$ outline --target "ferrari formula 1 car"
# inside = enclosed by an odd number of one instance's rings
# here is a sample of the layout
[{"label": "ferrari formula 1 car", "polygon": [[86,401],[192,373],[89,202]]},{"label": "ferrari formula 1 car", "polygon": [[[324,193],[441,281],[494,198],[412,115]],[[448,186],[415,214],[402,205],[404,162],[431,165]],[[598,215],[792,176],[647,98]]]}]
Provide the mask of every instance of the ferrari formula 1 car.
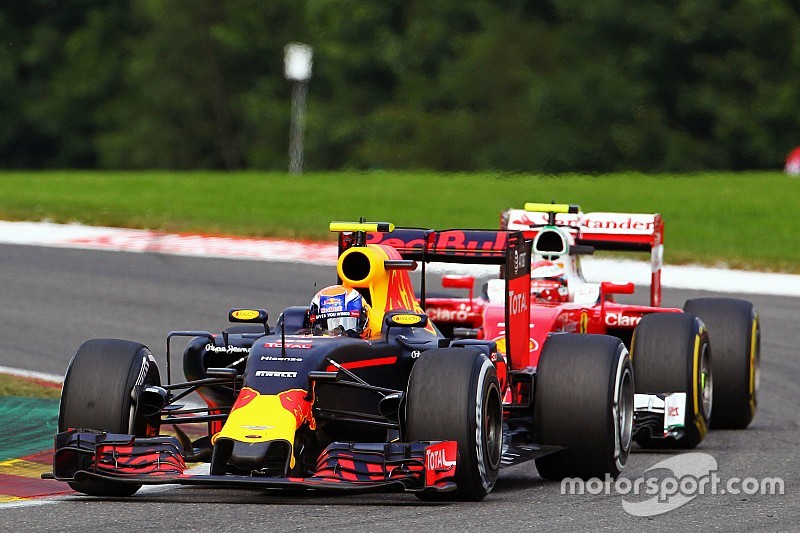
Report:
[{"label": "ferrari formula 1 car", "polygon": [[[750,301],[726,298],[689,299],[681,309],[661,307],[661,273],[663,253],[664,225],[659,214],[582,213],[577,205],[530,204],[524,210],[512,209],[502,213],[502,228],[519,231],[533,242],[530,347],[529,358],[511,365],[509,381],[535,381],[527,375],[535,372],[548,352],[548,339],[554,332],[597,333],[619,338],[631,352],[636,382],[633,439],[646,448],[694,448],[705,436],[709,427],[736,429],[748,427],[756,412],[760,350],[760,328],[758,315]],[[501,278],[488,281],[478,297],[472,296],[473,276],[444,276],[444,287],[470,289],[469,298],[445,297],[427,299],[427,312],[440,329],[452,332],[455,337],[495,339],[502,351],[505,326]],[[580,258],[597,250],[650,252],[651,266],[650,305],[619,304],[614,295],[634,293],[634,284],[610,282],[588,283],[581,272]]]},{"label": "ferrari formula 1 car", "polygon": [[[500,466],[537,458],[549,477],[618,475],[626,462],[631,442],[634,405],[633,369],[624,342],[607,335],[552,335],[535,371],[528,369],[531,241],[520,232],[504,230],[429,230],[363,223],[331,223],[331,230],[339,232],[338,284],[320,291],[309,306],[288,307],[271,328],[264,309],[231,309],[229,318],[234,325],[217,334],[203,331],[169,332],[166,344],[166,375],[170,376],[171,342],[178,337],[189,338],[183,357],[185,383],[162,383],[156,359],[148,348],[138,343],[111,339],[87,340],[69,363],[62,391],[53,472],[45,477],[66,482],[77,491],[92,495],[130,496],[144,484],[176,484],[321,491],[410,491],[425,499],[481,500],[495,484]],[[430,321],[414,294],[409,272],[421,266],[420,280],[425,285],[425,265],[433,261],[502,265],[505,271],[503,351],[491,340],[446,338]],[[186,406],[186,396],[196,391],[207,404],[202,409]],[[198,438],[189,438],[186,424],[208,428]],[[208,463],[208,472],[198,473],[186,464]]]}]

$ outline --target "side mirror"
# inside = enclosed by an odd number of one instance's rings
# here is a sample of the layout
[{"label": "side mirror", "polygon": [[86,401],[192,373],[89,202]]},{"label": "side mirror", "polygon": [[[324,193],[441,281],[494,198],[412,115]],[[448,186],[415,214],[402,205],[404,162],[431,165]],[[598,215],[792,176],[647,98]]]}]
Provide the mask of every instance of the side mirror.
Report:
[{"label": "side mirror", "polygon": [[229,322],[236,323],[252,323],[263,324],[267,322],[268,318],[268,314],[266,310],[262,309],[242,309],[234,308],[229,311],[229,317],[228,315]]},{"label": "side mirror", "polygon": [[442,287],[446,288],[467,289],[469,290],[469,298],[471,304],[474,296],[474,277],[466,275],[445,275],[442,279]]},{"label": "side mirror", "polygon": [[426,327],[428,324],[428,315],[423,313],[420,314],[409,311],[395,311],[387,314],[384,319],[384,325],[386,329],[393,327]]},{"label": "side mirror", "polygon": [[449,274],[442,277],[442,286],[445,288],[455,288],[472,289],[474,285],[474,277],[466,275],[455,275]]},{"label": "side mirror", "polygon": [[[269,335],[269,328],[267,324],[268,318],[268,314],[266,310],[262,309],[241,309],[235,308],[230,310],[228,316],[229,322],[236,323],[249,323],[262,324],[264,327],[265,335]],[[224,341],[226,346],[227,346],[228,341],[226,333]]]},{"label": "side mirror", "polygon": [[633,294],[635,289],[634,284],[630,282],[626,283],[602,282],[601,285],[601,289],[602,293],[607,294]]}]

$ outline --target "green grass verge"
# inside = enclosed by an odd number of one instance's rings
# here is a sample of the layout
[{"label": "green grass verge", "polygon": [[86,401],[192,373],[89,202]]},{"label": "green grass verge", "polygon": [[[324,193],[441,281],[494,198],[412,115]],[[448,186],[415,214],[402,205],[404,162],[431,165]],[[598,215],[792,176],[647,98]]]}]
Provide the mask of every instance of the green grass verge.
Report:
[{"label": "green grass verge", "polygon": [[56,399],[60,398],[61,391],[60,387],[49,386],[38,381],[5,374],[0,374],[0,397],[10,396],[32,398],[51,398]]},{"label": "green grass verge", "polygon": [[666,263],[693,263],[773,271],[800,272],[800,252],[795,221],[800,217],[800,202],[796,202],[800,181],[779,172],[717,173],[671,175],[616,174],[608,175],[565,175],[551,176],[495,173],[451,174],[391,171],[314,173],[299,176],[259,172],[0,172],[0,218],[10,220],[45,220],[172,231],[333,240],[326,227],[331,220],[354,220],[360,217],[426,227],[497,227],[499,211],[511,207],[521,207],[527,200],[580,204],[584,211],[661,212],[666,226]]}]

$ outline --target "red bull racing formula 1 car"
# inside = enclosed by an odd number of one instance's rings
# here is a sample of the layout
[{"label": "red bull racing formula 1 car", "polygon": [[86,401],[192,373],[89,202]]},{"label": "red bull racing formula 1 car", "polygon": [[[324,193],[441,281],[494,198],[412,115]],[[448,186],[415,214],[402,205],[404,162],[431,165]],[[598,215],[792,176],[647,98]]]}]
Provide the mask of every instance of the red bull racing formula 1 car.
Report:
[{"label": "red bull racing formula 1 car", "polygon": [[[625,343],[613,336],[563,333],[538,340],[546,346],[532,369],[529,328],[531,241],[521,232],[505,230],[429,230],[363,223],[331,223],[331,230],[339,232],[338,283],[317,293],[310,305],[285,308],[272,328],[264,309],[231,309],[228,318],[235,324],[222,332],[173,331],[166,338],[166,376],[170,374],[171,342],[180,337],[189,339],[183,354],[185,383],[162,383],[158,363],[149,349],[138,343],[111,339],[87,340],[69,363],[62,391],[53,472],[45,477],[67,482],[75,490],[91,495],[128,496],[145,484],[175,484],[322,491],[408,491],[428,499],[480,500],[494,487],[500,466],[534,459],[546,477],[619,475],[626,461],[631,444],[634,404],[633,370]],[[501,265],[505,273],[502,351],[494,340],[456,339],[442,334],[423,311],[424,301],[416,300],[409,272],[421,267],[421,283],[425,284],[425,266],[432,261]],[[196,391],[207,404],[201,408],[186,406],[186,396]],[[207,428],[199,437],[189,438],[186,424]],[[208,463],[207,471],[186,468],[190,463]]]},{"label": "red bull racing formula 1 car", "polygon": [[[665,226],[659,214],[582,213],[577,205],[530,204],[524,210],[514,209],[502,213],[502,228],[522,232],[526,239],[532,239],[530,353],[524,364],[508,371],[512,385],[518,380],[535,381],[532,375],[548,351],[547,340],[556,332],[605,334],[621,339],[631,352],[636,382],[633,440],[648,448],[693,448],[702,441],[709,427],[736,429],[747,427],[756,413],[760,348],[760,328],[758,315],[751,302],[728,298],[705,298],[688,300],[682,309],[661,307],[661,275]],[[469,297],[440,297],[427,299],[427,312],[440,329],[457,337],[495,339],[502,346],[505,333],[503,280],[489,280],[476,298],[472,293],[473,276],[444,276],[444,287],[470,289]],[[615,300],[615,295],[634,293],[634,284],[606,281],[591,284],[584,278],[579,259],[597,250],[649,252],[651,268],[650,296],[648,305],[623,304]]]}]

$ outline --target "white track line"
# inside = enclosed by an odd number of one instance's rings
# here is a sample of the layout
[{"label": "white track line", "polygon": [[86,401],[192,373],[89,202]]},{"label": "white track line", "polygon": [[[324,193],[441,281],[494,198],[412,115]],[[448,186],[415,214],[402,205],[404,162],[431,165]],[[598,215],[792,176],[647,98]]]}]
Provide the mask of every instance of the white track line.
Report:
[{"label": "white track line", "polygon": [[0,511],[7,509],[40,506],[60,503],[58,499],[47,497],[43,498],[33,498],[29,499],[25,498],[17,500],[13,500],[6,502],[0,502]]},{"label": "white track line", "polygon": [[58,224],[42,222],[16,222],[0,221],[0,243],[32,245],[55,247],[179,255],[191,256],[290,262],[307,262],[319,264],[336,264],[337,246],[331,243],[300,242],[276,239],[266,239],[235,237],[160,233],[146,230],[94,227],[71,224]]},{"label": "white track line", "polygon": [[[0,243],[176,255],[333,265],[336,261],[337,249],[335,243],[299,242],[286,240],[158,233],[153,231],[85,226],[76,224],[58,224],[43,222],[16,222],[0,221]],[[800,276],[785,274],[750,272],[694,266],[679,266],[665,265],[662,274],[663,287],[742,293],[790,296],[800,296]],[[616,260],[584,258],[583,267],[587,279],[594,281],[606,280],[631,281],[638,285],[648,285],[650,281],[650,261]],[[430,272],[451,272],[468,273],[479,276],[491,276],[497,271],[496,267],[445,264],[430,266]]]},{"label": "white track line", "polygon": [[0,366],[0,374],[6,374],[26,378],[55,383],[63,383],[64,377],[62,376],[51,374],[34,371],[23,370],[4,366]]}]

